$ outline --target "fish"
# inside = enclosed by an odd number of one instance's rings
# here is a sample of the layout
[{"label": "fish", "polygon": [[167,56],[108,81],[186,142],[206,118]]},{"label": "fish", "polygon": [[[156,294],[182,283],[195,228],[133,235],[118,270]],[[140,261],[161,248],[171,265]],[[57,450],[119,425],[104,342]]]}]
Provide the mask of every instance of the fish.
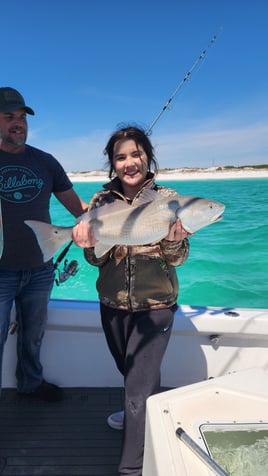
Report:
[{"label": "fish", "polygon": [[[116,245],[123,245],[127,246],[142,245],[158,242],[168,234],[170,225],[180,219],[183,227],[189,234],[193,234],[200,229],[221,219],[225,208],[224,204],[205,198],[190,196],[181,196],[177,194],[166,197],[153,190],[145,189],[133,206],[122,200],[116,200],[111,203],[91,209],[83,214],[77,219],[76,224],[85,220],[91,228],[97,241],[95,245],[95,254],[98,259]],[[72,227],[62,227],[34,220],[25,220],[25,224],[29,226],[34,232],[43,255],[44,262],[48,261],[59,251],[62,246],[72,239]]]}]

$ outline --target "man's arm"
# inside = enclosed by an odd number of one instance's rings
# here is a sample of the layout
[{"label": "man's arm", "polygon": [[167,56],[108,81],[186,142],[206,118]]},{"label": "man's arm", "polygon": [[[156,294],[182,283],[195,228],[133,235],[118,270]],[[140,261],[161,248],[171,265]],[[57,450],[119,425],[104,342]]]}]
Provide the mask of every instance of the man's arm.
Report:
[{"label": "man's arm", "polygon": [[88,204],[81,199],[80,198],[73,189],[69,189],[69,190],[62,192],[55,193],[56,198],[57,198],[70,213],[77,218],[78,217],[88,210]]}]

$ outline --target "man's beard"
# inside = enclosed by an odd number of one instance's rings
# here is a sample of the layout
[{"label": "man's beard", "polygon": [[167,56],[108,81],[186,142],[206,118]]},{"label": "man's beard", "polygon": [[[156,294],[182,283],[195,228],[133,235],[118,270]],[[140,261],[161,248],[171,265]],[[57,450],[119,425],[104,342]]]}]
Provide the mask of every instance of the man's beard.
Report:
[{"label": "man's beard", "polygon": [[0,130],[0,145],[3,149],[11,147],[19,148],[25,145],[25,144],[27,137],[27,133],[24,129],[20,129],[21,133],[13,133],[9,131],[7,135],[4,135],[2,131],[1,133],[1,128]]},{"label": "man's beard", "polygon": [[14,138],[14,135],[10,136],[7,137],[6,142],[8,142],[8,143],[16,146],[20,146],[24,145],[26,140],[26,135],[24,134],[22,134],[17,137],[15,136]]}]

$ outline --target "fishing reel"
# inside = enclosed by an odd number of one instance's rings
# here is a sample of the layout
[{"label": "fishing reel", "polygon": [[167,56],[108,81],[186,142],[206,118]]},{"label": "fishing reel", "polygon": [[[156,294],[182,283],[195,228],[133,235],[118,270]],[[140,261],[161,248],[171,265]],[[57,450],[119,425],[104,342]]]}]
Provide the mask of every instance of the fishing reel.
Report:
[{"label": "fishing reel", "polygon": [[61,271],[57,268],[54,270],[58,272],[58,277],[54,279],[57,286],[58,286],[62,283],[68,280],[71,276],[75,276],[77,274],[78,270],[78,261],[74,260],[70,261],[69,263],[67,259],[65,259],[64,264],[63,271]]}]

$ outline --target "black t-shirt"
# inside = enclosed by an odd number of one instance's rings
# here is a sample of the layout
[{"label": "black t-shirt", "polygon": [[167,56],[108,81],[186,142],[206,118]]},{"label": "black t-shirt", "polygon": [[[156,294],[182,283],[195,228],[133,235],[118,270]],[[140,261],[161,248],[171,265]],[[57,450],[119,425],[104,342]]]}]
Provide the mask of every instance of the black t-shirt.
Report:
[{"label": "black t-shirt", "polygon": [[72,188],[72,184],[60,163],[51,155],[33,147],[27,145],[22,153],[12,154],[0,150],[0,195],[2,212],[3,246],[3,252],[0,261],[0,270],[27,270],[43,266],[43,258],[34,233],[24,222],[24,220],[37,220],[49,223],[51,222],[49,210],[50,199],[52,193],[62,192]]}]

